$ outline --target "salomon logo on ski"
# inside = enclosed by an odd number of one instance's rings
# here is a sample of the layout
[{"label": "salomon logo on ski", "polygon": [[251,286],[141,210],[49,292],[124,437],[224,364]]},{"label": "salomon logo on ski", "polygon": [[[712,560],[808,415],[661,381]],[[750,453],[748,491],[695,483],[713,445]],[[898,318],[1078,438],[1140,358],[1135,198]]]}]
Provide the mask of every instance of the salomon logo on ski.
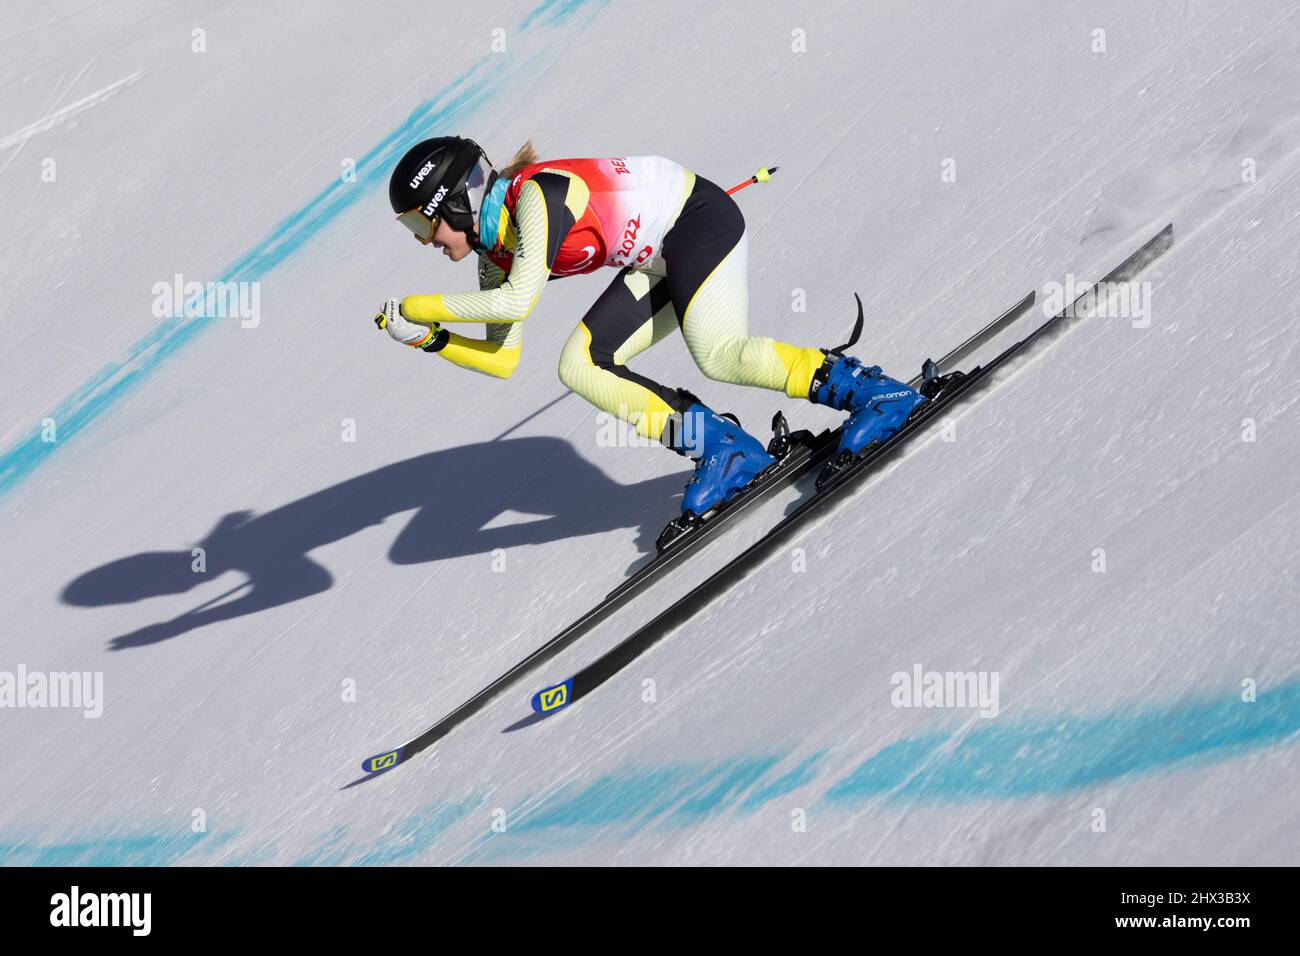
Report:
[{"label": "salomon logo on ski", "polygon": [[566,706],[570,702],[571,679],[544,689],[535,694],[532,700],[532,709],[537,713],[541,714],[550,713]]},{"label": "salomon logo on ski", "polygon": [[363,762],[363,770],[368,773],[378,773],[396,766],[400,760],[401,754],[401,748],[389,752],[371,757]]}]

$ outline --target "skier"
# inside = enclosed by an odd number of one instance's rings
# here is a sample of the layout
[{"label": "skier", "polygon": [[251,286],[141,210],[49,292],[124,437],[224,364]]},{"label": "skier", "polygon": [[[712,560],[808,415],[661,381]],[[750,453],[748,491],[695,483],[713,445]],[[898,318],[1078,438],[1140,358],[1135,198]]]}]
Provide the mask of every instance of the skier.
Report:
[{"label": "skier", "polygon": [[[850,356],[747,334],[747,232],[740,208],[721,187],[662,156],[638,156],[540,161],[529,141],[499,173],[476,142],[458,137],[439,137],[418,143],[397,163],[388,191],[393,211],[416,238],[457,262],[477,252],[480,292],[390,297],[375,322],[401,344],[439,354],[456,365],[508,379],[520,361],[522,322],[531,314],[548,279],[587,273],[609,265],[619,271],[573,331],[559,357],[559,377],[564,384],[597,407],[635,426],[636,431],[697,462],[681,503],[684,518],[697,519],[739,492],[775,462],[764,446],[731,416],[719,415],[687,390],[668,387],[628,368],[627,361],[679,328],[698,368],[711,380],[768,388],[847,412],[837,456],[852,455],[894,434],[925,396]],[[478,340],[451,329],[466,322],[486,323],[486,337]]]}]

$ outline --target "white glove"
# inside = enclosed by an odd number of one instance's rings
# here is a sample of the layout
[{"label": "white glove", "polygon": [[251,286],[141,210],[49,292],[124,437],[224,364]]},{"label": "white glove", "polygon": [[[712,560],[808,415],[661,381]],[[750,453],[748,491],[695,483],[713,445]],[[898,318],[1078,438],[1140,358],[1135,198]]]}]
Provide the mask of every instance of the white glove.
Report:
[{"label": "white glove", "polygon": [[410,322],[402,315],[399,301],[395,298],[389,298],[382,309],[375,315],[375,322],[378,327],[387,331],[390,337],[400,343],[410,347],[423,349],[434,343],[442,330],[438,322],[428,325]]}]

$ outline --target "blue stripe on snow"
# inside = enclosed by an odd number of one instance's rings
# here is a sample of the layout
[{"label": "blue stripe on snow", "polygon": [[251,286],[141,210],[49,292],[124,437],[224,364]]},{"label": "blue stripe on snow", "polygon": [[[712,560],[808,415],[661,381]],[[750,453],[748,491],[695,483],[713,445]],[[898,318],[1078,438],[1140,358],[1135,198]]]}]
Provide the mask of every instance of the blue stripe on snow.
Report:
[{"label": "blue stripe on snow", "polygon": [[[1263,688],[1256,703],[1241,702],[1234,694],[1157,708],[1095,716],[1065,716],[1028,721],[982,723],[965,735],[937,733],[910,738],[880,750],[827,790],[823,800],[835,807],[877,799],[896,804],[1020,798],[1069,792],[1092,786],[1222,761],[1266,747],[1300,740],[1300,681],[1273,689]],[[494,862],[575,850],[591,840],[622,842],[651,827],[687,826],[731,812],[751,813],[813,783],[828,754],[819,751],[769,782],[764,782],[789,755],[736,758],[710,763],[623,769],[535,801],[540,807],[462,858],[471,862]],[[0,841],[0,865],[164,865],[208,855],[233,837],[184,834],[171,836],[83,836],[72,842]],[[450,829],[487,805],[486,796],[435,805],[402,820],[380,838],[352,842],[344,825],[322,835],[319,847],[296,861],[304,865],[418,863]],[[222,858],[223,863],[267,862],[276,856],[269,847],[258,858]]]},{"label": "blue stripe on snow", "polygon": [[521,30],[526,31],[536,26],[564,26],[579,10],[585,10],[589,21],[606,6],[609,0],[543,0],[521,23]]},{"label": "blue stripe on snow", "polygon": [[68,866],[141,867],[172,865],[198,849],[209,853],[229,842],[235,836],[233,832],[217,834],[192,833],[187,828],[178,832],[157,833],[123,836],[116,830],[101,836],[85,835],[73,841],[59,842],[45,842],[35,839],[16,841],[0,840],[0,865],[64,867]]},{"label": "blue stripe on snow", "polygon": [[[450,131],[504,91],[510,75],[498,69],[498,54],[489,54],[449,83],[440,95],[424,103],[357,162],[355,183],[336,180],[305,205],[279,223],[270,233],[212,281],[232,283],[260,281],[366,195],[386,181],[393,164],[413,141],[436,133]],[[126,359],[103,367],[45,416],[57,423],[58,442],[45,442],[39,425],[0,455],[0,499],[17,487],[52,456],[208,328],[212,320],[198,319],[165,319],[128,349]],[[590,21],[604,7],[604,0],[544,0],[524,18],[521,27],[564,25],[582,10]]]},{"label": "blue stripe on snow", "polygon": [[877,797],[910,802],[1010,798],[1067,792],[1127,777],[1227,759],[1258,748],[1286,741],[1300,733],[1300,686],[1300,682],[1260,690],[1256,703],[1243,702],[1237,695],[1138,711],[1118,711],[1108,715],[1052,718],[1031,722],[982,721],[966,734],[937,733],[898,742],[879,751],[826,793],[830,802],[859,801]]},{"label": "blue stripe on snow", "polygon": [[[442,95],[420,105],[408,118],[358,161],[355,182],[334,181],[306,205],[279,223],[269,234],[221,274],[216,282],[249,282],[263,279],[386,178],[392,165],[410,143],[431,132],[449,128],[453,119],[464,119],[497,92],[493,84],[481,82],[486,59],[453,82]],[[127,357],[100,370],[47,415],[58,427],[58,442],[43,442],[39,426],[0,456],[0,498],[15,488],[41,465],[192,341],[213,324],[209,318],[165,319],[128,349]]]}]

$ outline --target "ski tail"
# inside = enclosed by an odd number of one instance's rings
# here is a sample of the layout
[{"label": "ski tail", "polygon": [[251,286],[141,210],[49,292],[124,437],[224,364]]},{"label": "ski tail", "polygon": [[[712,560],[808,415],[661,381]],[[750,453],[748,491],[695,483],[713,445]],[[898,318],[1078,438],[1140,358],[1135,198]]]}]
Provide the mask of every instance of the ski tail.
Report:
[{"label": "ski tail", "polygon": [[[946,354],[934,364],[936,371],[942,373],[962,364],[978,349],[1009,327],[1030,310],[1036,300],[1036,291],[1031,291],[1020,301]],[[917,375],[907,383],[915,390],[922,382],[923,375]]]}]

